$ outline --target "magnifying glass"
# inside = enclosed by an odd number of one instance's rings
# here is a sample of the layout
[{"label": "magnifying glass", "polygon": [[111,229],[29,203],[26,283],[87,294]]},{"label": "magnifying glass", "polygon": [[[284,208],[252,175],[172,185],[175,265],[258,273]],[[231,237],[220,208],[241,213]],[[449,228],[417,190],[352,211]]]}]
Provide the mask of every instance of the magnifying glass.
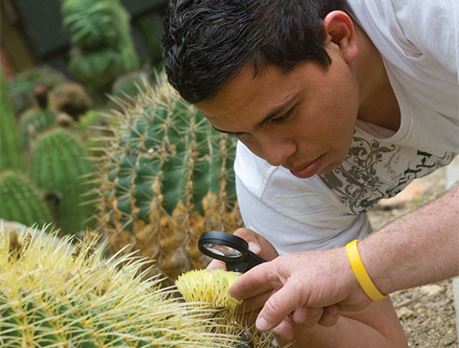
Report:
[{"label": "magnifying glass", "polygon": [[225,262],[227,270],[244,273],[257,265],[266,261],[249,250],[247,242],[241,238],[222,231],[211,231],[201,234],[198,244],[199,250],[206,255],[212,258],[220,260]]}]

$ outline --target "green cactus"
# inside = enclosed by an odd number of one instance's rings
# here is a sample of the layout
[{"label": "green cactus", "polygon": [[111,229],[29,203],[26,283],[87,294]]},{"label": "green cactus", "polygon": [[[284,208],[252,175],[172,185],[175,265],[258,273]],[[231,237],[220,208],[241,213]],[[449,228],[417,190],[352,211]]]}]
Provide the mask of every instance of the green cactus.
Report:
[{"label": "green cactus", "polygon": [[48,109],[42,109],[38,108],[38,109],[29,110],[22,116],[20,122],[22,145],[24,149],[29,149],[30,145],[34,143],[38,136],[46,130],[52,127],[55,123],[57,118],[57,114],[53,111]]},{"label": "green cactus", "polygon": [[76,78],[90,85],[95,92],[102,94],[110,91],[111,85],[117,77],[129,71],[137,69],[139,65],[139,60],[135,51],[130,32],[129,14],[118,0],[61,0],[61,9],[64,25],[68,31],[72,42],[74,46],[70,54],[69,70],[74,74]]},{"label": "green cactus", "polygon": [[23,164],[22,162],[19,129],[13,109],[10,98],[6,80],[2,69],[0,69],[0,171],[8,169],[17,169],[21,168]]},{"label": "green cactus", "polygon": [[117,50],[113,49],[105,49],[99,52],[94,52],[90,54],[84,53],[78,50],[73,50],[71,54],[71,59],[69,63],[69,70],[74,74],[76,78],[94,88],[103,88],[110,85],[117,77],[125,72],[125,68],[123,64],[122,58]]},{"label": "green cactus", "polygon": [[140,268],[147,262],[132,255],[108,259],[102,259],[103,245],[98,245],[89,233],[78,245],[71,245],[71,238],[57,239],[55,235],[31,229],[6,232],[0,227],[0,346],[5,347],[84,347],[88,348],[105,347],[230,347],[239,344],[238,336],[216,332],[215,311],[194,307],[179,301],[172,290],[158,287],[158,278],[143,279]]},{"label": "green cactus", "polygon": [[73,234],[92,226],[92,219],[95,208],[93,196],[94,183],[90,181],[94,178],[95,167],[88,158],[88,154],[76,138],[69,132],[63,129],[56,129],[46,133],[38,139],[32,156],[31,177],[39,188],[47,192],[48,199],[53,201],[53,211],[57,225],[67,234]]},{"label": "green cactus", "polygon": [[130,103],[125,103],[123,111],[111,115],[119,119],[121,124],[113,130],[115,134],[103,162],[101,192],[104,202],[100,222],[109,235],[112,248],[116,250],[128,243],[141,250],[141,254],[156,259],[158,268],[172,280],[179,274],[187,270],[204,266],[207,259],[197,250],[197,240],[202,232],[208,229],[226,229],[231,231],[241,224],[238,208],[235,200],[233,162],[235,147],[234,139],[215,131],[200,112],[183,100],[169,85],[163,77],[154,90],[146,86],[144,92]]},{"label": "green cactus", "polygon": [[75,125],[75,130],[81,139],[86,150],[94,157],[98,157],[104,153],[101,151],[108,143],[107,137],[111,136],[111,133],[106,112],[102,110],[90,110],[85,113]]},{"label": "green cactus", "polygon": [[73,82],[66,82],[55,87],[50,91],[49,100],[50,108],[59,112],[65,113],[71,116],[75,121],[79,121],[80,117],[89,110],[91,103],[91,99],[84,87],[80,84]]},{"label": "green cactus", "polygon": [[117,78],[112,87],[111,95],[116,98],[121,99],[131,99],[141,93],[143,86],[150,81],[150,74],[146,71],[133,71],[121,76]]},{"label": "green cactus", "polygon": [[40,226],[46,224],[52,223],[51,213],[39,193],[37,188],[31,183],[29,179],[16,172],[9,171],[0,174],[0,219],[18,222],[30,226],[36,224]]},{"label": "green cactus", "polygon": [[42,86],[38,86],[34,91],[34,96],[36,100],[34,107],[27,110],[20,116],[20,124],[22,145],[25,150],[28,150],[38,137],[42,133],[46,130],[51,128],[56,124],[57,114],[54,110],[49,109],[48,104],[48,91],[46,87]]},{"label": "green cactus", "polygon": [[67,79],[63,74],[48,66],[42,66],[27,70],[16,75],[11,79],[10,79],[8,83],[11,95],[13,99],[15,114],[18,115],[22,113],[27,109],[33,106],[34,104],[33,92],[37,86],[42,85],[46,87],[49,90],[62,83],[67,81]]}]

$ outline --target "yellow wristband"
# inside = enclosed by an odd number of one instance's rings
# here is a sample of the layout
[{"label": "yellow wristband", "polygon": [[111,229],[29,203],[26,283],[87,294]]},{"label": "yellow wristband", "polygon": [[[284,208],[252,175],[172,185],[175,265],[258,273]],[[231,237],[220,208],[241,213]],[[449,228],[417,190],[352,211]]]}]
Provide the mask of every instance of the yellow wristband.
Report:
[{"label": "yellow wristband", "polygon": [[358,240],[353,240],[346,245],[346,253],[352,269],[355,276],[361,287],[366,294],[370,299],[374,301],[378,301],[387,298],[377,288],[367,272],[360,256],[358,248]]}]

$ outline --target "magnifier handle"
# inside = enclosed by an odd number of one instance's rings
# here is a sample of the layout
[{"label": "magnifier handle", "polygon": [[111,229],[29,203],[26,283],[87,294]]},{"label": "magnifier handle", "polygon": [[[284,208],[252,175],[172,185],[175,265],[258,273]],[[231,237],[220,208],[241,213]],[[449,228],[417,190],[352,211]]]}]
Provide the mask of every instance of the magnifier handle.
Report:
[{"label": "magnifier handle", "polygon": [[267,261],[250,251],[249,250],[245,259],[245,260],[233,262],[225,262],[227,270],[237,272],[244,273],[251,269],[252,268]]}]

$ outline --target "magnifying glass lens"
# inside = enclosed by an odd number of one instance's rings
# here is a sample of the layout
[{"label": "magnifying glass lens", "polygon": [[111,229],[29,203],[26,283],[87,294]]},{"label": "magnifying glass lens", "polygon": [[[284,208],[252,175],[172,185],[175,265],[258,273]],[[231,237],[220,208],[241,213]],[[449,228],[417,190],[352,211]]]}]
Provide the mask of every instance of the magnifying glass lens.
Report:
[{"label": "magnifying glass lens", "polygon": [[206,243],[206,244],[201,245],[210,252],[217,255],[224,256],[230,258],[238,258],[242,256],[243,254],[238,250],[228,246],[219,244],[210,243]]}]

